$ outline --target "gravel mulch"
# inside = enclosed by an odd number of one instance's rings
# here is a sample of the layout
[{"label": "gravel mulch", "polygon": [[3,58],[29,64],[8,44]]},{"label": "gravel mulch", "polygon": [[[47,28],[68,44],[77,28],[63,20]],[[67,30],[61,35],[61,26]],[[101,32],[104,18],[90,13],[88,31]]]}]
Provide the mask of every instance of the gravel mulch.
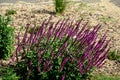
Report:
[{"label": "gravel mulch", "polygon": [[[17,14],[12,15],[12,17],[13,21],[11,25],[15,27],[16,28],[16,32],[20,30],[22,26],[24,28],[27,23],[33,24],[39,24],[45,19],[49,18],[51,14],[52,16],[53,14],[53,18],[52,22],[54,22],[58,20],[58,19],[62,19],[67,18],[78,20],[82,18],[83,18],[84,22],[89,21],[89,26],[87,27],[91,27],[97,25],[98,23],[103,25],[102,26],[99,32],[99,36],[103,35],[107,30],[108,39],[109,38],[111,38],[111,42],[110,45],[112,48],[112,50],[117,50],[118,54],[120,54],[120,8],[109,2],[109,0],[101,0],[101,2],[95,3],[86,3],[82,2],[78,3],[71,2],[73,3],[68,3],[67,7],[64,13],[65,14],[59,15],[55,15],[55,11],[54,6],[53,4],[42,4],[36,3],[32,4],[32,3],[19,2],[15,4],[9,3],[5,3],[1,5],[0,6],[0,14],[2,14],[4,15],[8,9],[16,10],[17,12]],[[108,73],[112,75],[113,74],[115,74],[120,75],[120,63],[113,61],[107,60],[105,65],[104,65],[102,69],[98,70],[98,72],[100,71]]]}]

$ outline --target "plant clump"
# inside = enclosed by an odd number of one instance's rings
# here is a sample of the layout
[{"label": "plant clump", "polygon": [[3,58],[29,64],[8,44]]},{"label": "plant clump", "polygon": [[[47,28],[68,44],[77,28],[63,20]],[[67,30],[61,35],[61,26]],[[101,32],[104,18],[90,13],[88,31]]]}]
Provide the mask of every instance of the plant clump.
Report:
[{"label": "plant clump", "polygon": [[11,66],[6,66],[8,67],[0,67],[0,80],[19,80],[19,76],[17,76],[14,70]]},{"label": "plant clump", "polygon": [[7,58],[11,55],[13,47],[14,39],[14,29],[13,28],[9,26],[9,24],[11,20],[10,16],[8,16],[5,18],[4,16],[0,15],[0,59],[6,59]]},{"label": "plant clump", "polygon": [[[99,40],[97,34],[97,33],[101,25],[96,25],[92,30],[90,29],[86,29],[87,25],[87,23],[86,22],[83,26],[81,23],[82,23],[82,20],[77,21],[79,22],[74,23],[68,19],[60,20],[59,20],[55,23],[50,23],[51,17],[50,17],[48,21],[46,20],[44,20],[39,29],[36,32],[36,26],[34,26],[32,33],[27,33],[29,29],[30,24],[27,24],[26,30],[22,40],[20,40],[20,32],[18,35],[18,44],[16,50],[16,57],[18,64],[17,62],[16,68],[17,76],[18,74],[21,78],[21,80],[80,80],[86,77],[87,74],[95,67],[100,67],[104,64],[104,60],[105,60],[108,54],[110,49],[108,46],[110,40],[106,40],[106,32]],[[18,59],[19,56],[17,55],[21,55],[21,60]]]},{"label": "plant clump", "polygon": [[55,7],[56,13],[58,13],[62,14],[64,11],[66,7],[66,2],[65,1],[67,0],[55,0]]},{"label": "plant clump", "polygon": [[110,51],[108,55],[108,59],[113,60],[115,60],[120,61],[120,55],[116,52],[118,51]]},{"label": "plant clump", "polygon": [[10,9],[11,10],[6,10],[6,14],[5,15],[7,16],[16,14],[18,13],[14,10]]}]

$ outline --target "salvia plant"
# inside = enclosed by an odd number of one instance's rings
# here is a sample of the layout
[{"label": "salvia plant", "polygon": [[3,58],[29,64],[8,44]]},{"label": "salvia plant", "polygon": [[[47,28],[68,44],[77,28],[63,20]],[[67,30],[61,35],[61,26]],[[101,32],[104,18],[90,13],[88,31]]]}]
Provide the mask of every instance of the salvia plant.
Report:
[{"label": "salvia plant", "polygon": [[[17,75],[21,76],[21,80],[68,80],[81,80],[95,67],[100,67],[104,64],[103,60],[104,61],[108,54],[110,48],[108,46],[108,42],[109,44],[110,40],[106,40],[106,32],[99,40],[97,34],[97,33],[101,25],[96,25],[92,30],[90,29],[86,29],[87,25],[87,23],[83,24],[81,24],[82,20],[80,20],[75,23],[74,24],[74,20],[70,21],[69,19],[59,20],[55,23],[50,23],[51,17],[47,20],[44,20],[41,25],[39,29],[36,32],[36,24],[34,27],[32,33],[27,33],[29,29],[30,24],[27,24],[26,31],[21,41],[20,36],[20,32],[18,35],[18,45],[16,51],[16,58],[18,63],[17,63],[16,67]],[[21,60],[18,59],[18,55],[20,55],[19,58],[21,55]]]}]

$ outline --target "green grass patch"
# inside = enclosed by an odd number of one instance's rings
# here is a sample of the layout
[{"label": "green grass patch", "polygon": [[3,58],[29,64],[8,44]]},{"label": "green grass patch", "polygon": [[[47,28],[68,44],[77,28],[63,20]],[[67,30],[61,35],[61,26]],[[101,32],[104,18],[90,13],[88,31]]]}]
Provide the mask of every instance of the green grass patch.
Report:
[{"label": "green grass patch", "polygon": [[93,76],[92,76],[90,80],[120,80],[120,76],[113,76],[105,74],[98,74]]},{"label": "green grass patch", "polygon": [[113,60],[120,60],[120,56],[117,51],[110,51],[108,55],[108,59]]},{"label": "green grass patch", "polygon": [[18,13],[14,10],[10,9],[11,10],[6,10],[6,15],[5,13],[6,16],[11,15],[17,14]]}]

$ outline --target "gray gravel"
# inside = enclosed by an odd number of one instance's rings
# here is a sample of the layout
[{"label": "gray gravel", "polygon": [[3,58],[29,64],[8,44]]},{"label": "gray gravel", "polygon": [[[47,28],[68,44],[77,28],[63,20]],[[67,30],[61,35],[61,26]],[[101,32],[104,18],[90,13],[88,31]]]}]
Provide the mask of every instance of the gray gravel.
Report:
[{"label": "gray gravel", "polygon": [[[48,1],[52,2],[50,1],[54,1],[52,0],[0,0],[0,3],[15,3],[19,1],[21,1],[33,3],[37,3],[40,2],[38,3],[42,2],[46,2],[47,4]],[[83,1],[91,3],[98,2],[102,1],[100,0],[67,0],[70,1]],[[120,0],[111,0],[109,1],[120,7]]]},{"label": "gray gravel", "polygon": [[[0,3],[15,3],[19,1],[30,2],[31,3],[44,2],[55,1],[53,0],[0,0]],[[98,2],[102,0],[67,0],[70,1],[78,1],[76,2],[80,1],[91,2]]]}]

